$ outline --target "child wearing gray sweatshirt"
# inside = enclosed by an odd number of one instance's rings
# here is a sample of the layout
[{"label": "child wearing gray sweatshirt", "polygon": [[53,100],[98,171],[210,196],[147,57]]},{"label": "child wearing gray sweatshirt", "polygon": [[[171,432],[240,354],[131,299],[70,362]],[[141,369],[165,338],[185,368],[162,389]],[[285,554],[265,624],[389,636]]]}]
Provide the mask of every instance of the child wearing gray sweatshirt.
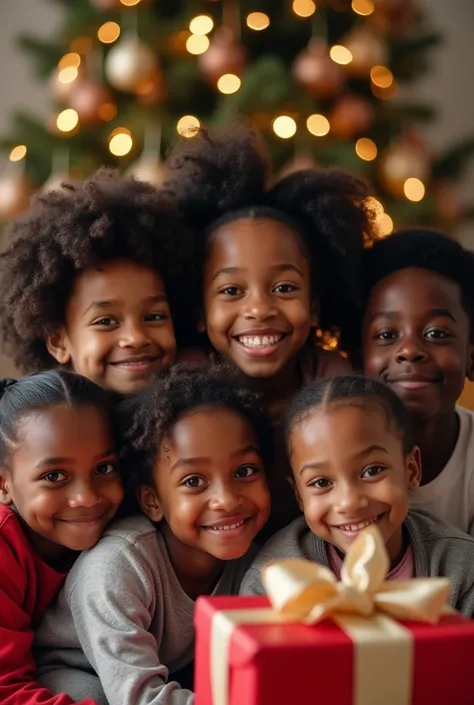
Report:
[{"label": "child wearing gray sweatshirt", "polygon": [[387,580],[434,577],[450,577],[452,585],[450,604],[471,619],[474,615],[474,539],[431,515],[408,510],[408,493],[418,487],[421,475],[420,453],[413,443],[410,418],[403,404],[391,390],[380,382],[350,375],[310,384],[296,397],[287,414],[285,432],[296,496],[305,515],[276,534],[262,549],[242,582],[240,594],[260,595],[265,593],[261,578],[261,567],[275,559],[306,558],[330,568],[339,580],[344,555],[351,543],[365,527],[375,523],[382,533],[391,562]]},{"label": "child wearing gray sweatshirt", "polygon": [[75,563],[55,606],[49,610],[36,635],[36,653],[39,680],[54,692],[66,692],[74,699],[80,699],[86,691],[97,703],[115,705],[192,705],[194,694],[167,677],[193,661],[194,647],[193,613],[196,597],[205,594],[237,594],[244,574],[255,554],[252,541],[268,519],[270,504],[264,469],[271,452],[271,423],[254,395],[244,390],[219,369],[204,370],[181,365],[136,397],[124,401],[119,410],[119,421],[124,442],[123,467],[124,481],[137,497],[142,513],[114,522],[94,549],[84,552]]}]

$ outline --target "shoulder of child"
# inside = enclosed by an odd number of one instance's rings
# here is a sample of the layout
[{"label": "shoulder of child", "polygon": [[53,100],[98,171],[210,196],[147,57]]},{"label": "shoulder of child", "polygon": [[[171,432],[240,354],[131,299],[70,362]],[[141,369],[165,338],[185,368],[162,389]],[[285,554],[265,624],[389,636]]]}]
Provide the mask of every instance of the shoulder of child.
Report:
[{"label": "shoulder of child", "polygon": [[302,545],[305,537],[310,531],[303,516],[299,517],[287,526],[276,533],[261,549],[256,556],[245,576],[240,587],[240,595],[264,595],[265,593],[261,578],[261,569],[265,564],[274,560],[279,560],[301,558],[306,558]]},{"label": "shoulder of child", "polygon": [[24,560],[26,551],[30,552],[29,546],[27,542],[16,513],[11,509],[4,505],[0,505],[0,576],[8,576],[8,580],[0,577],[1,589],[13,588],[18,589],[19,585],[25,581],[27,572]]}]

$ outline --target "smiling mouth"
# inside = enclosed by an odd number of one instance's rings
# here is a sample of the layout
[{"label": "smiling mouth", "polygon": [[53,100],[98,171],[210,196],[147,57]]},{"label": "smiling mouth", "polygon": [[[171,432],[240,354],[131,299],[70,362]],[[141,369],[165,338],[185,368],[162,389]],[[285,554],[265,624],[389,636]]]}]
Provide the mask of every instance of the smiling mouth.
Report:
[{"label": "smiling mouth", "polygon": [[233,520],[229,520],[228,523],[220,522],[218,524],[205,526],[201,527],[206,531],[222,535],[229,535],[232,533],[237,533],[251,521],[251,517],[244,517],[240,518],[234,518]]},{"label": "smiling mouth", "polygon": [[355,534],[361,531],[371,525],[379,523],[381,519],[385,516],[385,512],[374,517],[358,522],[353,522],[345,524],[338,525],[334,525],[330,528],[336,529],[344,533],[349,534]]},{"label": "smiling mouth", "polygon": [[145,356],[147,357],[134,358],[130,358],[118,361],[110,362],[112,366],[130,370],[139,370],[148,369],[157,362],[160,358],[157,356]]},{"label": "smiling mouth", "polygon": [[435,378],[417,377],[388,378],[387,381],[390,385],[395,385],[400,388],[410,391],[414,391],[437,385],[442,383],[443,379],[441,376]]}]

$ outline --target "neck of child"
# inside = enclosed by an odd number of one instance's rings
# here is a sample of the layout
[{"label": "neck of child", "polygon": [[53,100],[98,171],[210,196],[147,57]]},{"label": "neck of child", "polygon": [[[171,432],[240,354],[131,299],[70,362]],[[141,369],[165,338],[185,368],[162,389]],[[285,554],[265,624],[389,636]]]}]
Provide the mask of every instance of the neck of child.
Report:
[{"label": "neck of child", "polygon": [[225,562],[203,551],[200,551],[181,542],[171,531],[167,523],[163,523],[161,530],[162,535],[168,549],[169,557],[178,580],[184,592],[194,601],[201,595],[207,595],[212,593],[223,571]]},{"label": "neck of child", "polygon": [[275,375],[270,377],[249,377],[245,375],[242,376],[242,382],[249,390],[257,392],[262,396],[270,414],[272,420],[275,424],[279,422],[283,411],[301,387],[302,383],[301,376],[295,359],[291,365],[287,365]]},{"label": "neck of child", "polygon": [[38,555],[45,563],[58,572],[66,572],[71,566],[78,554],[74,551],[51,541],[32,531],[28,525],[20,518],[26,536]]},{"label": "neck of child", "polygon": [[436,417],[419,419],[414,418],[415,426],[415,442],[420,449],[422,461],[422,474],[421,485],[425,485],[434,480],[442,471],[448,462],[453,452],[458,439],[459,431],[459,419],[454,409],[453,411]]}]

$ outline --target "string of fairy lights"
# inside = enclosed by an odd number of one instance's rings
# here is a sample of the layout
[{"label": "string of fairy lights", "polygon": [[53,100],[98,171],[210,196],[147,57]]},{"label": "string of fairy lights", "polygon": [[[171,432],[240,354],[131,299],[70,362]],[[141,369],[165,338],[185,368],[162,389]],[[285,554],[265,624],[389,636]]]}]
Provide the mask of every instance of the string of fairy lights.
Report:
[{"label": "string of fairy lights", "polygon": [[[155,49],[139,40],[137,36],[130,38],[130,33],[116,21],[106,21],[97,29],[95,38],[79,37],[72,42],[70,49],[60,60],[52,78],[53,92],[56,98],[62,98],[66,105],[50,119],[49,127],[66,137],[75,135],[83,123],[80,109],[66,100],[72,88],[83,80],[85,57],[94,51],[94,43],[112,45],[105,62],[105,72],[110,84],[116,89],[139,94],[156,88],[157,59]],[[313,113],[300,120],[288,113],[273,116],[271,128],[275,136],[283,140],[291,140],[304,125],[308,133],[317,138],[326,137],[335,127],[335,116]],[[173,37],[174,46],[202,59],[212,47],[212,33],[215,28],[214,19],[208,14],[200,14],[190,19],[187,27]],[[370,68],[368,77],[373,95],[382,100],[390,100],[397,92],[397,82],[392,72],[384,63],[386,56],[380,51],[374,52],[381,59]],[[107,137],[108,150],[116,157],[124,157],[132,151],[136,140],[130,129],[125,124],[113,127]],[[360,48],[349,41],[327,47],[330,60],[342,71],[347,70],[356,62]],[[245,64],[237,62],[235,71],[230,71],[214,76],[215,89],[224,95],[230,95],[240,91]],[[133,89],[124,82],[124,45],[132,41],[142,75],[139,82],[135,81]],[[112,91],[103,86],[98,98],[97,115],[101,123],[113,122],[119,115]],[[402,182],[401,195],[414,202],[421,201],[425,195],[425,185],[418,175],[408,175]],[[379,157],[379,149],[372,138],[361,136],[354,143],[355,154],[362,160],[370,162]],[[242,20],[250,31],[263,32],[271,26],[271,17],[263,12],[250,12]],[[191,139],[201,124],[198,116],[190,114],[181,116],[176,124],[177,134]],[[290,0],[292,11],[296,17],[306,20],[318,12],[314,0]],[[381,235],[388,235],[393,229],[393,219],[386,213],[380,201],[372,199]],[[362,17],[369,17],[375,9],[373,0],[352,0],[352,11]],[[27,152],[27,145],[17,145],[11,151],[9,158],[12,163],[24,160]],[[124,6],[124,13],[146,0],[114,0]]]}]

